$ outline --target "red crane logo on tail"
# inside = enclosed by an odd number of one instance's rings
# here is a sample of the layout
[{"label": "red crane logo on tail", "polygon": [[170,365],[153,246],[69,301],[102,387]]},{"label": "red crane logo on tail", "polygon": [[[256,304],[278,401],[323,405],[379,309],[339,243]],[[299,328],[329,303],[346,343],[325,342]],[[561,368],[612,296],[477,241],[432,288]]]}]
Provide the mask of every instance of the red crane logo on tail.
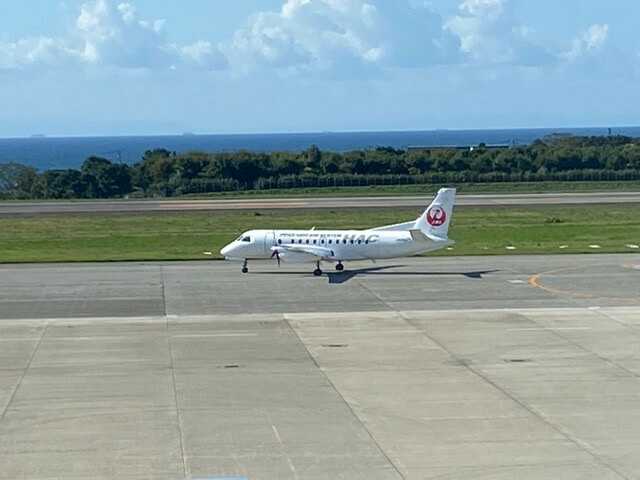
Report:
[{"label": "red crane logo on tail", "polygon": [[444,224],[446,220],[446,212],[442,207],[438,205],[434,205],[434,206],[430,208],[427,212],[426,217],[427,221],[430,225],[435,227],[440,226]]}]

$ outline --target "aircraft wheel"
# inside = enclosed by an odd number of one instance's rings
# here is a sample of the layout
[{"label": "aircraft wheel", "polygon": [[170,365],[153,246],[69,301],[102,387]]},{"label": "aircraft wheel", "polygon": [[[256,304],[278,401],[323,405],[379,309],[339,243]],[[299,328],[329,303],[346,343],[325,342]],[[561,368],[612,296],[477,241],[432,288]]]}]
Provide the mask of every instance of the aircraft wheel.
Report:
[{"label": "aircraft wheel", "polygon": [[344,269],[344,265],[342,263],[338,263],[335,267],[336,270],[339,271],[343,271]]},{"label": "aircraft wheel", "polygon": [[313,276],[321,276],[323,272],[322,271],[322,270],[318,268],[319,269],[314,270],[313,274],[315,275]]},{"label": "aircraft wheel", "polygon": [[244,274],[248,273],[248,269],[247,267],[243,267],[242,269],[242,273]]}]

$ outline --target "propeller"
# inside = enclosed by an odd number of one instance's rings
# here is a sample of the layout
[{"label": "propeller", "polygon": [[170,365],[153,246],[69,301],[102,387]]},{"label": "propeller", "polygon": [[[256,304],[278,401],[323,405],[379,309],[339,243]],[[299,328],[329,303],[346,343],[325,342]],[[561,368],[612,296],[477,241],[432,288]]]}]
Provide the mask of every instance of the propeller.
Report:
[{"label": "propeller", "polygon": [[277,261],[278,267],[280,267],[281,260],[280,258],[279,251],[276,247],[275,249],[274,247],[273,252],[271,255],[271,259],[275,257]]}]

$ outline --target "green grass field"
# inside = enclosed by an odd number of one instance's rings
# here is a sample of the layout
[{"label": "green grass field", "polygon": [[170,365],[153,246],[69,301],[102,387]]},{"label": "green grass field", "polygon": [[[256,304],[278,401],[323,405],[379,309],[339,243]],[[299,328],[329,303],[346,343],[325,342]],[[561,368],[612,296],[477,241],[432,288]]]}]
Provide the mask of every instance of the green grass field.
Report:
[{"label": "green grass field", "polygon": [[[254,228],[363,228],[413,219],[421,212],[415,210],[390,209],[386,210],[294,211],[263,212],[185,213],[142,215],[87,215],[16,217],[0,217],[0,262],[118,261],[123,260],[184,260],[218,258],[219,249],[243,231]],[[640,245],[640,209],[637,205],[622,206],[531,207],[527,208],[459,208],[454,211],[450,235],[457,242],[451,251],[438,251],[433,255],[577,253],[582,252],[639,252],[627,245]],[[204,256],[205,251],[213,252],[213,256]],[[598,250],[589,247],[595,244],[600,245]]]},{"label": "green grass field", "polygon": [[[414,185],[385,185],[291,188],[287,189],[255,190],[194,194],[173,197],[161,198],[165,200],[178,199],[228,199],[289,197],[312,196],[338,196],[343,197],[366,196],[429,196],[435,194],[442,185],[428,184],[418,184]],[[547,182],[511,182],[489,183],[447,183],[447,186],[456,187],[459,194],[506,194],[529,193],[581,193],[604,192],[621,192],[640,191],[640,181],[574,181],[570,182],[551,181]],[[50,202],[68,201],[91,202],[113,201],[118,199],[103,200],[99,199],[64,199],[62,200],[43,200]],[[130,199],[141,200],[158,200],[158,198],[143,197],[141,192],[137,192],[130,195]],[[0,199],[0,202],[42,202],[42,199],[23,200],[13,199]]]}]

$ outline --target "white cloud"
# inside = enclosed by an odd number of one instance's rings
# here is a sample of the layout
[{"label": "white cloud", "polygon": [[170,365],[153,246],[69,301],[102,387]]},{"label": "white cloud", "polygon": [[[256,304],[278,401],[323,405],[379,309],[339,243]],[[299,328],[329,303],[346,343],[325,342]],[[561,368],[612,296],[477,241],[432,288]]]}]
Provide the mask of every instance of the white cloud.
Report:
[{"label": "white cloud", "polygon": [[518,23],[513,15],[510,0],[463,0],[458,8],[459,13],[447,19],[445,23],[447,29],[459,37],[460,41],[460,49],[472,62],[525,65],[538,65],[553,62],[553,56],[535,42],[533,30]]},{"label": "white cloud", "polygon": [[570,50],[560,55],[569,59],[574,59],[583,55],[594,54],[600,53],[606,45],[609,33],[609,28],[607,24],[593,24],[579,36],[574,39]]},{"label": "white cloud", "polygon": [[587,29],[585,33],[583,38],[586,45],[587,50],[593,49],[602,46],[607,39],[608,35],[609,28],[607,24],[601,25],[593,25]]},{"label": "white cloud", "polygon": [[128,3],[116,4],[109,0],[94,0],[81,5],[73,29],[67,36],[58,38],[42,37],[32,37],[11,41],[0,42],[0,69],[10,70],[23,69],[29,66],[39,66],[47,67],[74,62],[80,65],[104,66],[128,69],[163,69],[176,68],[181,65],[211,69],[217,69],[226,67],[226,62],[218,47],[203,40],[184,46],[169,43],[164,32],[165,20],[161,19],[151,20],[143,19],[135,7]]},{"label": "white cloud", "polygon": [[243,70],[249,70],[258,66],[268,66],[287,69],[326,68],[346,57],[359,62],[378,62],[384,54],[381,46],[375,39],[375,29],[377,12],[374,6],[361,0],[287,0],[279,12],[264,11],[254,14],[245,26],[237,30],[231,40],[224,45],[223,49],[234,66]]},{"label": "white cloud", "polygon": [[387,0],[287,0],[278,12],[258,12],[251,17],[246,25],[235,32],[233,39],[222,47],[233,66],[245,71],[266,66],[291,71],[340,69],[346,71],[374,65],[380,66],[395,65],[410,66],[441,63],[452,54],[456,53],[458,44],[453,35],[443,30],[442,21],[438,13],[426,3],[412,3],[405,0],[391,3]]},{"label": "white cloud", "polygon": [[580,78],[586,75],[606,78],[608,82],[615,81],[624,82],[629,78],[637,77],[639,73],[632,58],[617,47],[610,37],[610,30],[608,24],[594,24],[574,38],[570,48],[558,54],[558,58],[562,61],[563,67],[581,72]]},{"label": "white cloud", "polygon": [[218,44],[206,39],[198,39],[188,44],[177,44],[169,41],[165,19],[146,19],[133,4],[114,0],[90,0],[80,6],[73,28],[63,37],[30,37],[13,41],[0,39],[0,70],[51,68],[72,64],[96,71],[100,68],[171,70],[185,68],[209,71],[228,69],[235,73],[274,71],[283,74],[304,74],[322,72],[347,77],[393,67],[412,68],[454,65],[495,67],[604,64],[619,65],[626,63],[619,51],[610,47],[608,24],[593,24],[564,49],[558,46],[540,47],[535,31],[516,20],[510,0],[461,0],[457,13],[443,20],[431,2],[423,0],[283,0],[280,10],[255,12],[229,39]]},{"label": "white cloud", "polygon": [[27,37],[14,42],[6,41],[0,41],[0,70],[5,70],[26,69],[41,64],[52,65],[60,64],[77,53],[71,49],[62,41],[56,38],[44,37]]},{"label": "white cloud", "polygon": [[122,3],[117,6],[117,10],[122,14],[122,20],[126,23],[130,24],[135,22],[137,15],[137,11],[131,4]]},{"label": "white cloud", "polygon": [[441,17],[430,2],[405,1],[392,4],[382,0],[378,4],[378,9],[383,20],[379,33],[387,49],[389,64],[405,67],[418,67],[454,63],[460,60],[459,50],[460,44],[459,38],[445,28]]},{"label": "white cloud", "polygon": [[194,65],[202,67],[207,67],[215,70],[227,68],[228,64],[226,57],[221,53],[218,47],[207,41],[200,40],[188,45],[181,47],[173,47],[176,48],[181,59],[188,64]]},{"label": "white cloud", "polygon": [[162,20],[149,21],[140,19],[137,10],[130,4],[122,3],[113,8],[112,4],[106,0],[97,0],[81,6],[81,10],[75,24],[75,33],[81,40],[83,44],[81,56],[82,60],[91,63],[97,63],[128,68],[140,68],[169,65],[172,61],[171,56],[163,36],[162,29],[164,24]]}]

